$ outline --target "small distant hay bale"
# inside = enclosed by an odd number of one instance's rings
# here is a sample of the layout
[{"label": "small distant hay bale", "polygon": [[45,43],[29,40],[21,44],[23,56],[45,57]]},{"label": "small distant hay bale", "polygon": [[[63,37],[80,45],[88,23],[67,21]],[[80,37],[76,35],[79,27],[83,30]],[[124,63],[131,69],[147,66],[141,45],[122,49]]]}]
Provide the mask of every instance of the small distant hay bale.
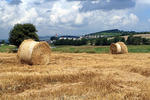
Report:
[{"label": "small distant hay bale", "polygon": [[122,42],[118,42],[116,43],[112,43],[110,46],[110,50],[111,54],[123,54],[128,53],[128,49],[126,45]]},{"label": "small distant hay bale", "polygon": [[51,50],[49,44],[46,42],[37,42],[31,39],[27,39],[29,40],[24,40],[21,44],[18,50],[17,55],[18,61],[21,63],[26,63],[32,65],[46,65],[50,62],[50,58]]}]

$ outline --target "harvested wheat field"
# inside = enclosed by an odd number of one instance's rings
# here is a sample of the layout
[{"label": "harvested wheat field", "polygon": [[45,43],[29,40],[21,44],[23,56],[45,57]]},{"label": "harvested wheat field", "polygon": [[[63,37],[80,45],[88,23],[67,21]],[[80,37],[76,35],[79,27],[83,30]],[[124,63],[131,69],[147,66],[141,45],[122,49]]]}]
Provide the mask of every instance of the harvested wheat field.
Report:
[{"label": "harvested wheat field", "polygon": [[3,100],[150,100],[150,54],[146,53],[132,54],[131,53],[127,54],[112,55],[110,54],[96,54],[76,53],[78,54],[72,53],[52,53],[50,61],[52,61],[47,65],[34,65],[32,66],[24,64],[17,64],[16,54],[0,53],[0,99]]}]

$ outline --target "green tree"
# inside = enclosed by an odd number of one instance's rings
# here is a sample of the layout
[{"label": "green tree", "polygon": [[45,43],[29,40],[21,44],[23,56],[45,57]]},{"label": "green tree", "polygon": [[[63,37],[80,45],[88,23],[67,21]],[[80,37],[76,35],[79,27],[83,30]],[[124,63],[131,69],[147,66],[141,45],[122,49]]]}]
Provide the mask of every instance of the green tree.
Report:
[{"label": "green tree", "polygon": [[121,41],[121,42],[125,42],[125,38],[124,37],[116,36],[115,38],[114,36],[113,42],[115,43]]},{"label": "green tree", "polygon": [[1,42],[2,44],[6,44],[5,40],[2,40]]},{"label": "green tree", "polygon": [[127,39],[126,43],[130,45],[133,44],[133,35],[129,35]]},{"label": "green tree", "polygon": [[150,44],[150,39],[144,38],[143,39],[143,44],[148,45]]},{"label": "green tree", "polygon": [[137,36],[133,38],[133,44],[135,45],[139,45],[143,44],[143,39],[139,36]]},{"label": "green tree", "polygon": [[56,40],[54,43],[54,45],[72,45],[76,46],[85,45],[87,44],[87,39],[76,40],[70,39],[72,40],[68,39],[59,39],[61,40]]},{"label": "green tree", "polygon": [[103,43],[102,45],[108,45],[108,39],[105,37],[102,39]]},{"label": "green tree", "polygon": [[121,40],[123,42],[127,42],[124,40],[126,39],[122,37]]},{"label": "green tree", "polygon": [[127,40],[127,42],[126,40],[127,44],[132,45],[140,45],[145,43],[143,42],[148,42],[146,40],[139,36],[134,36],[130,35]]},{"label": "green tree", "polygon": [[95,42],[95,45],[102,45],[103,43],[103,39],[101,38],[97,38]]},{"label": "green tree", "polygon": [[99,37],[101,38],[97,38],[95,42],[95,45],[108,45],[108,39],[105,37]]},{"label": "green tree", "polygon": [[9,40],[10,44],[11,44],[15,45],[19,47],[19,46],[22,42],[23,41],[26,39],[33,39],[37,41],[39,40],[39,38],[37,34],[35,33],[37,32],[36,27],[32,24],[17,24],[13,27],[14,28],[10,30],[9,35]]},{"label": "green tree", "polygon": [[54,36],[53,36],[49,39],[53,41],[54,40],[58,40],[58,37]]}]

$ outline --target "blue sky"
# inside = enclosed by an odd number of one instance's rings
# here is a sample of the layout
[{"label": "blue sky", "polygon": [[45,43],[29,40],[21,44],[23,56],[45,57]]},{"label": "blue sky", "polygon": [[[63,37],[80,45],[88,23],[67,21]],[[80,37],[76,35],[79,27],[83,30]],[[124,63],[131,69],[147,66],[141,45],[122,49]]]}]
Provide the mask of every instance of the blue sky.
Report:
[{"label": "blue sky", "polygon": [[37,27],[38,33],[39,36],[56,35],[54,34],[63,35],[80,35],[88,33],[100,31],[117,28],[122,30],[137,31],[150,31],[150,0],[0,0],[0,39],[6,39],[8,38],[10,29],[12,29],[15,24],[20,23],[32,23]]}]

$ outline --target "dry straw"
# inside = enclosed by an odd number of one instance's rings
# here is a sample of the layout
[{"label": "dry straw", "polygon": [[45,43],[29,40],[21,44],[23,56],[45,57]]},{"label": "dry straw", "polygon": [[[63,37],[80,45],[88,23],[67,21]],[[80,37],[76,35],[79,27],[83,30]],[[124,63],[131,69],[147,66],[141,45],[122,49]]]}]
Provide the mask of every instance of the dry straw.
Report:
[{"label": "dry straw", "polygon": [[21,44],[18,50],[17,57],[19,62],[24,63],[26,63],[32,65],[47,65],[49,63],[50,59],[51,50],[49,44],[46,42],[38,42],[31,40],[33,39],[27,39],[29,40],[24,40]]},{"label": "dry straw", "polygon": [[128,49],[126,45],[122,42],[118,42],[116,43],[112,43],[110,46],[110,50],[111,54],[123,54],[128,53]]}]

